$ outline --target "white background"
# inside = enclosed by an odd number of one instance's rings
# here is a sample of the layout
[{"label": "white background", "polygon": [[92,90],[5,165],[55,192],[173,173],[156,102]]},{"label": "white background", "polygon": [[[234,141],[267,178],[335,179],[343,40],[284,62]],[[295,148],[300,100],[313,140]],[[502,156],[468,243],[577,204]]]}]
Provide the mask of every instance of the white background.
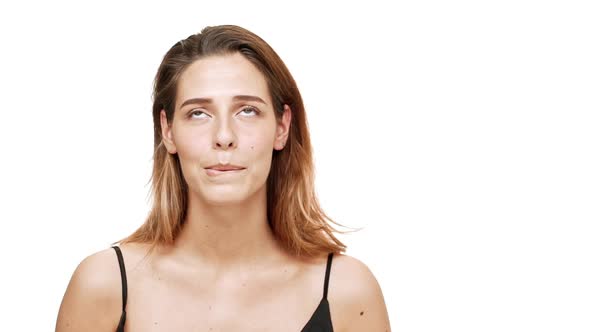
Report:
[{"label": "white background", "polygon": [[377,277],[384,293],[393,331],[590,331],[590,129],[590,13],[581,1],[461,1],[343,2],[277,3],[241,2],[211,5],[212,1],[117,3],[23,2],[0,5],[1,172],[1,289],[2,331],[53,331],[60,302],[72,272],[83,258],[135,230],[146,216],[152,147],[151,84],[162,57],[173,44],[208,25],[238,24],[261,36],[278,52],[296,78],[308,113],[317,172],[317,190],[325,211],[338,222],[365,230],[340,238],[350,247],[347,253],[363,261]]}]

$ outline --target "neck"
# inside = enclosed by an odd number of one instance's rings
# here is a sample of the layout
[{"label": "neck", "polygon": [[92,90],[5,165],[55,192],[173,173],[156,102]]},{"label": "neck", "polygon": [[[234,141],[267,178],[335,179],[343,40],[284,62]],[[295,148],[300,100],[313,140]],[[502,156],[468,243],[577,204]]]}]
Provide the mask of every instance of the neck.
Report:
[{"label": "neck", "polygon": [[179,255],[220,272],[226,272],[257,267],[270,266],[273,260],[278,258],[281,250],[269,226],[267,216],[266,192],[264,186],[259,192],[253,195],[246,201],[230,205],[211,205],[189,192],[189,200],[187,214],[183,228],[174,246]]}]

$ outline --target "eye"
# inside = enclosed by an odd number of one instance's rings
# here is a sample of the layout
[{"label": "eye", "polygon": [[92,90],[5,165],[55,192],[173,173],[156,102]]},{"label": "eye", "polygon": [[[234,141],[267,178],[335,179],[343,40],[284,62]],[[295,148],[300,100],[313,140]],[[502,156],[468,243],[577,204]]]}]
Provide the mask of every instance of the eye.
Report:
[{"label": "eye", "polygon": [[241,110],[246,114],[253,114],[253,116],[259,115],[260,111],[253,107],[249,106]]},{"label": "eye", "polygon": [[[255,108],[251,106],[244,107],[241,111],[248,115],[248,117],[252,117],[257,115],[261,112]],[[196,109],[194,110],[189,112],[188,115],[189,118],[204,118],[204,117],[199,115],[205,114],[206,116],[206,113],[202,111]]]},{"label": "eye", "polygon": [[[207,114],[203,112],[198,110],[194,110],[194,111],[189,112],[188,116],[191,117],[193,117],[193,115]],[[204,117],[194,116],[197,118],[202,118]]]}]

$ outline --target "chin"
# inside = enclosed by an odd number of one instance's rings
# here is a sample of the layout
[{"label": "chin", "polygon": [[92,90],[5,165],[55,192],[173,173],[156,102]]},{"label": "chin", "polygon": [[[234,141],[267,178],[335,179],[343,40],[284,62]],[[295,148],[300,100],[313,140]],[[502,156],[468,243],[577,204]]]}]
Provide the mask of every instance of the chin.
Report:
[{"label": "chin", "polygon": [[237,198],[233,199],[230,197],[207,197],[202,200],[208,205],[215,206],[231,206],[243,204],[247,200],[242,198]]},{"label": "chin", "polygon": [[250,197],[247,192],[242,191],[237,188],[233,188],[217,188],[214,190],[208,190],[208,191],[199,193],[200,198],[208,205],[217,206],[225,206],[236,205],[241,204],[247,201]]}]

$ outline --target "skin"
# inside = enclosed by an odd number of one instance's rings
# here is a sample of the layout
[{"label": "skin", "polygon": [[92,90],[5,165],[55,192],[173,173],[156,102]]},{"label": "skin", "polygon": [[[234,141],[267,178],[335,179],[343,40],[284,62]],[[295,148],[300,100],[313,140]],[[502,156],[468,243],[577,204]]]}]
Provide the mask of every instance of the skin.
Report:
[{"label": "skin", "polygon": [[[285,104],[283,118],[277,121],[272,108],[271,99],[264,76],[247,60],[238,53],[231,56],[205,58],[192,64],[180,78],[177,94],[176,112],[172,125],[168,126],[164,110],[160,113],[164,143],[169,153],[177,153],[189,188],[187,224],[177,242],[176,250],[188,259],[194,259],[212,269],[220,278],[260,264],[270,266],[283,256],[270,231],[266,216],[266,180],[270,171],[273,148],[280,151],[287,140],[291,118],[291,109]],[[247,167],[235,175],[208,176],[204,167],[221,162]],[[196,97],[213,98],[214,104],[191,104],[180,107],[184,101]],[[250,95],[260,97],[263,102],[249,101],[232,102],[232,97],[236,95]]]},{"label": "skin", "polygon": [[[300,331],[316,309],[322,297],[327,256],[305,260],[294,257],[282,250],[272,235],[266,219],[266,194],[265,185],[270,169],[273,150],[281,150],[287,141],[292,112],[286,104],[282,118],[275,117],[264,76],[240,54],[204,58],[191,64],[180,78],[177,94],[176,114],[170,124],[164,112],[160,112],[164,145],[170,154],[178,154],[183,172],[189,187],[188,211],[184,228],[173,245],[161,247],[151,256],[146,257],[147,245],[133,243],[121,246],[127,268],[128,294],[126,331],[278,331]],[[115,251],[109,248],[86,257],[74,271],[59,310],[56,331],[114,331],[121,315],[121,279]],[[335,331],[389,331],[389,320],[380,286],[367,266],[351,256],[335,254],[332,263],[328,296],[332,321]],[[218,162],[236,164],[246,167],[242,172],[214,177],[207,174],[205,167]],[[195,97],[212,98],[211,104],[180,105],[185,101]],[[231,100],[234,95],[252,95],[261,98],[263,102]]]}]

